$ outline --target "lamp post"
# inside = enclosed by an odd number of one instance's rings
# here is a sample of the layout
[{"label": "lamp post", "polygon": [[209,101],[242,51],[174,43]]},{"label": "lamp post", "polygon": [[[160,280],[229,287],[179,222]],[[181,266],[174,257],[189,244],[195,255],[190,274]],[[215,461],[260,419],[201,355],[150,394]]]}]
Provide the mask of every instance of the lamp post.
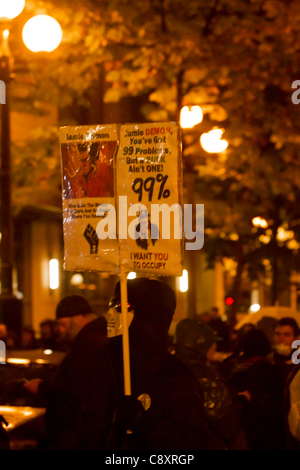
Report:
[{"label": "lamp post", "polygon": [[[184,274],[186,279],[186,287],[189,291],[188,299],[187,316],[190,318],[194,318],[197,313],[197,266],[196,261],[197,259],[194,252],[189,250],[186,254],[187,262],[187,270]],[[185,106],[181,109],[180,116],[180,125],[182,129],[191,129],[196,125],[202,122],[203,118],[203,114],[202,109],[198,106]],[[192,205],[192,212],[193,216],[192,221],[192,228],[194,232],[196,229],[196,219],[195,212],[196,214],[195,199],[195,172],[192,165],[186,165],[185,181],[188,189],[187,194],[187,202]]]},{"label": "lamp post", "polygon": [[[25,0],[9,0],[9,2],[0,2],[0,21],[2,37],[2,46],[0,50],[0,80],[5,83],[6,96],[5,103],[1,105],[1,132],[0,155],[1,161],[0,184],[0,223],[1,243],[0,247],[1,263],[1,283],[0,306],[0,323],[5,323],[7,327],[20,333],[22,322],[22,302],[14,296],[13,289],[13,222],[11,210],[11,165],[10,142],[10,94],[11,80],[13,69],[13,57],[10,51],[8,42],[9,36],[9,32],[7,26],[12,19],[17,17],[23,10],[25,5]],[[62,37],[61,29],[56,20],[45,15],[38,15],[27,22],[23,31],[23,39],[26,46],[31,50],[35,52],[44,51],[54,51],[61,41]],[[43,40],[45,37],[52,40],[50,45]],[[54,32],[49,29],[54,25]],[[35,47],[34,42],[40,46]],[[29,25],[30,21],[34,23]]]},{"label": "lamp post", "polygon": [[207,133],[202,134],[200,138],[200,142],[203,149],[208,153],[218,154],[221,153],[225,152],[228,146],[228,141],[224,139],[221,139],[222,135],[224,131],[223,130],[216,127]]},{"label": "lamp post", "polygon": [[5,103],[1,104],[1,142],[0,146],[1,158],[0,187],[0,201],[1,205],[0,218],[1,248],[1,283],[0,306],[0,323],[5,323],[9,329],[20,330],[22,322],[22,308],[21,301],[13,295],[12,279],[13,259],[13,227],[11,211],[11,186],[10,177],[11,169],[10,146],[10,86],[13,63],[8,44],[9,31],[5,29],[9,21],[19,15],[22,11],[25,4],[25,0],[16,0],[16,1],[1,3],[0,13],[2,38],[2,44],[0,56],[0,79],[5,83]]},{"label": "lamp post", "polygon": [[6,297],[12,295],[12,249],[13,245],[12,238],[12,230],[10,176],[10,124],[9,115],[10,93],[11,67],[11,56],[8,47],[8,34],[6,29],[3,33],[3,42],[0,60],[0,78],[5,83],[6,89],[6,103],[1,105],[1,163],[0,186],[1,209],[0,222],[0,230],[2,235],[1,242],[1,295]]},{"label": "lamp post", "polygon": [[[193,318],[197,313],[197,258],[194,253],[191,251],[187,253],[187,261],[189,278],[188,317]],[[205,152],[213,154],[217,154],[225,152],[228,146],[227,140],[221,138],[223,134],[224,130],[214,127],[210,132],[202,134],[199,139],[199,143]],[[182,129],[187,130],[189,135],[194,134],[191,141],[195,142],[195,131],[193,131],[194,127],[201,123],[203,120],[203,113],[200,106],[185,106],[181,109],[180,116],[180,125]],[[192,223],[194,232],[196,228],[195,192],[196,186],[196,171],[194,167],[195,162],[193,158],[190,158],[190,161],[186,160],[186,171],[185,176],[187,191],[187,202],[193,206],[193,218]],[[193,157],[190,153],[188,156]]]}]

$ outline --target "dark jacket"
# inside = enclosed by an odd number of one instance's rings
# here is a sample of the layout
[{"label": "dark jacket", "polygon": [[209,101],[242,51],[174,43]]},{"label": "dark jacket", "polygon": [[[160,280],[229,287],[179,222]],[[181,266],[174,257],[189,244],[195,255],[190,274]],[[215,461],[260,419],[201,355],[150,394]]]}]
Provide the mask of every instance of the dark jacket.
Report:
[{"label": "dark jacket", "polygon": [[230,329],[229,325],[221,320],[221,318],[217,318],[219,319],[211,319],[208,324],[217,335],[218,337],[222,338],[222,341],[218,342],[217,345],[218,347],[218,351],[229,352],[231,352],[230,343]]},{"label": "dark jacket", "polygon": [[290,430],[288,418],[291,406],[291,400],[290,387],[294,379],[300,370],[300,365],[296,365],[292,370],[286,381],[286,384],[284,392],[284,420],[286,439],[286,450],[300,450],[300,442],[295,438],[293,436]]},{"label": "dark jacket", "polygon": [[46,418],[47,448],[54,450],[58,449],[67,450],[78,449],[79,435],[83,412],[85,411],[87,404],[87,399],[91,386],[98,376],[98,369],[97,356],[106,340],[106,321],[100,317],[86,325],[78,334],[71,350],[62,361],[54,379],[50,384],[42,382],[39,387],[39,393],[44,397],[48,399],[48,405],[46,413]]},{"label": "dark jacket", "polygon": [[[106,343],[99,355],[99,374],[91,390],[82,430],[81,448],[85,450],[91,449],[100,450],[151,450],[160,451],[205,449],[208,439],[203,404],[197,380],[186,366],[168,352],[168,331],[176,306],[176,296],[171,287],[160,281],[142,278],[127,281],[128,303],[134,308],[134,316],[129,328],[131,384],[131,396],[124,396],[122,336],[113,338]],[[120,282],[116,285],[114,303],[120,302],[120,290],[121,286]]]},{"label": "dark jacket", "polygon": [[247,445],[242,426],[240,408],[236,395],[222,380],[215,369],[193,349],[176,343],[175,348],[175,355],[186,364],[195,375],[198,380],[203,391],[204,401],[204,409],[208,425],[213,431],[223,442],[226,448],[233,450],[247,450]]},{"label": "dark jacket", "polygon": [[[204,449],[208,441],[203,405],[197,380],[184,364],[168,352],[166,348],[160,344],[160,340],[153,335],[145,335],[141,332],[140,339],[131,335],[130,341],[131,363],[131,381],[132,393],[131,397],[124,397],[123,378],[122,337],[111,338],[103,348],[100,361],[102,371],[89,399],[89,407],[86,414],[82,445],[82,449],[115,450],[131,449],[136,450],[191,450]],[[152,404],[146,411],[137,399],[143,395],[149,396]],[[125,433],[128,427],[133,432],[129,435]],[[149,337],[153,338],[149,344]]]},{"label": "dark jacket", "polygon": [[250,401],[241,396],[243,405],[243,424],[245,428],[251,450],[284,450],[283,407],[283,399],[281,383],[275,368],[267,359],[257,356],[253,356],[240,361],[231,375],[228,379],[227,383],[239,393],[247,391],[250,395],[251,399]]}]

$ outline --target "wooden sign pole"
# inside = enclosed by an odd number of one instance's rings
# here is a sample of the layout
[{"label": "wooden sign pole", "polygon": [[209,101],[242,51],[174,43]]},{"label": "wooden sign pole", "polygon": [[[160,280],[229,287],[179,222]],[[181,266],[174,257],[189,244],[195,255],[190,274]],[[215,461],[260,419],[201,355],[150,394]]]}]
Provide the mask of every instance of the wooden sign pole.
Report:
[{"label": "wooden sign pole", "polygon": [[130,362],[129,335],[128,320],[128,310],[127,306],[128,302],[127,285],[127,273],[124,267],[121,265],[120,285],[121,289],[121,301],[122,321],[122,325],[123,353],[124,379],[124,385],[125,395],[130,396],[131,394],[131,385]]}]

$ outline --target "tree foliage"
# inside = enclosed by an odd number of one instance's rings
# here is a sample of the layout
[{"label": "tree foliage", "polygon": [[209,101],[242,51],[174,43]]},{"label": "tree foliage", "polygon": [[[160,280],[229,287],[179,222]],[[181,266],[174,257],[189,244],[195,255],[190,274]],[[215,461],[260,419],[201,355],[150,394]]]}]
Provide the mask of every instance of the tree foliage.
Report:
[{"label": "tree foliage", "polygon": [[[39,5],[60,22],[64,32],[63,43],[50,58],[40,55],[34,57],[19,43],[20,24],[35,11],[36,5],[28,0],[26,10],[16,21],[12,37],[12,47],[16,60],[16,69],[26,63],[27,70],[25,74],[20,73],[13,86],[14,107],[39,112],[39,101],[49,101],[62,107],[74,104],[89,108],[89,89],[97,84],[100,66],[105,70],[107,87],[104,98],[105,102],[119,102],[125,95],[138,96],[142,94],[148,97],[143,106],[144,119],[154,121],[177,120],[181,106],[199,104],[204,112],[204,122],[195,129],[195,135],[185,135],[185,169],[197,172],[197,199],[206,204],[206,226],[208,239],[218,241],[219,252],[228,241],[233,257],[237,238],[243,241],[243,263],[256,259],[259,264],[267,256],[275,258],[282,255],[281,245],[276,241],[277,229],[282,226],[294,232],[296,241],[300,241],[300,215],[298,204],[300,186],[299,131],[299,108],[291,102],[293,80],[299,79],[298,64],[300,49],[300,8],[298,0],[188,0],[72,0],[39,1]],[[194,141],[194,136],[211,129],[215,125],[225,129],[224,137],[230,142],[226,154],[208,156]],[[259,215],[269,222],[269,236],[264,232],[253,233],[251,219]],[[41,176],[32,172],[31,177],[23,181],[25,185],[40,181]],[[293,261],[298,247],[294,243],[294,251],[285,249],[283,255]],[[22,166],[27,173],[30,157],[24,150]],[[47,151],[32,148],[42,161]],[[270,245],[261,237],[270,236]],[[15,182],[21,188],[21,176]],[[58,159],[55,169],[59,170]]]}]

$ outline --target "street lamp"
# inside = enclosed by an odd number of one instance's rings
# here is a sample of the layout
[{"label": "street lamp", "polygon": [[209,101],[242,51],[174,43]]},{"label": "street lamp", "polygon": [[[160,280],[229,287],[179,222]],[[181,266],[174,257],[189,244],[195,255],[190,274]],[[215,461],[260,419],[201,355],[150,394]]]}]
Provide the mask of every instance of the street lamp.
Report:
[{"label": "street lamp", "polygon": [[[213,154],[220,154],[226,151],[229,145],[228,141],[221,138],[225,130],[215,127],[208,132],[201,135],[199,140],[198,131],[193,131],[194,127],[203,121],[203,111],[200,106],[184,106],[180,112],[180,125],[183,130],[189,130],[186,134],[186,142],[194,145],[190,147],[194,149],[195,135],[197,132],[197,142],[200,142],[202,148],[205,152]],[[187,255],[189,277],[188,278],[189,283],[188,310],[188,316],[193,318],[195,316],[197,307],[197,284],[196,279],[197,271],[196,258],[191,250]],[[189,150],[186,154],[186,157],[192,157],[192,158],[187,158],[185,167],[186,169],[185,177],[187,190],[187,202],[193,206],[193,231],[196,227],[195,210],[195,191],[196,181],[195,161],[193,157],[193,151]]]},{"label": "street lamp", "polygon": [[[13,69],[13,57],[10,51],[8,42],[9,36],[8,24],[12,19],[17,17],[23,10],[25,5],[25,0],[0,0],[0,29],[2,37],[2,46],[0,52],[0,80],[5,83],[6,95],[6,99],[1,106],[1,140],[0,149],[1,155],[0,190],[0,199],[1,203],[0,214],[0,223],[1,243],[0,247],[1,261],[1,283],[0,306],[0,323],[4,323],[10,328],[16,330],[20,330],[22,323],[22,310],[21,301],[14,296],[13,291],[13,237],[11,207],[11,182],[10,178],[11,170],[10,145],[10,88]],[[43,33],[50,37],[53,32],[44,26]],[[46,50],[54,50],[59,44],[61,40],[61,35],[59,42],[55,35],[55,47]],[[35,34],[35,39],[37,43],[42,44],[42,40]],[[32,28],[27,24],[27,33]],[[46,15],[39,15],[33,18],[39,18]]]},{"label": "street lamp", "polygon": [[23,11],[25,4],[25,0],[1,0],[0,3],[0,20],[8,21],[15,18]]},{"label": "street lamp", "polygon": [[190,129],[192,128],[203,121],[203,112],[200,106],[185,106],[181,109],[180,116],[180,124],[181,128],[186,129]]},{"label": "street lamp", "polygon": [[180,292],[184,293],[188,291],[188,271],[185,269],[184,268],[182,275],[179,279],[179,288]]},{"label": "street lamp", "polygon": [[[197,283],[196,278],[197,271],[196,258],[193,252],[191,250],[186,254],[188,270],[184,270],[182,276],[179,281],[179,290],[182,292],[186,292],[189,288],[189,296],[187,297],[188,307],[188,317],[194,318],[197,309],[196,302]],[[182,129],[189,130],[191,131],[195,126],[203,121],[203,112],[200,106],[184,106],[180,111],[180,125]],[[195,171],[192,164],[186,164],[186,170],[185,177],[187,190],[187,202],[192,205],[192,226],[194,232],[196,228],[195,201]]]},{"label": "street lamp", "polygon": [[221,139],[222,135],[224,131],[221,129],[217,128],[213,128],[212,130],[207,133],[202,134],[200,138],[200,142],[202,147],[206,152],[211,153],[222,153],[227,149],[228,145],[228,141],[224,139]]},{"label": "street lamp", "polygon": [[252,220],[252,224],[256,227],[260,227],[264,229],[268,228],[269,225],[268,224],[267,220],[262,218],[258,216],[259,217],[254,217]]},{"label": "street lamp", "polygon": [[27,48],[34,52],[51,52],[55,50],[59,45],[62,39],[62,31],[61,27],[57,21],[53,18],[47,15],[38,15],[28,20],[23,29],[22,37],[25,44]]}]

